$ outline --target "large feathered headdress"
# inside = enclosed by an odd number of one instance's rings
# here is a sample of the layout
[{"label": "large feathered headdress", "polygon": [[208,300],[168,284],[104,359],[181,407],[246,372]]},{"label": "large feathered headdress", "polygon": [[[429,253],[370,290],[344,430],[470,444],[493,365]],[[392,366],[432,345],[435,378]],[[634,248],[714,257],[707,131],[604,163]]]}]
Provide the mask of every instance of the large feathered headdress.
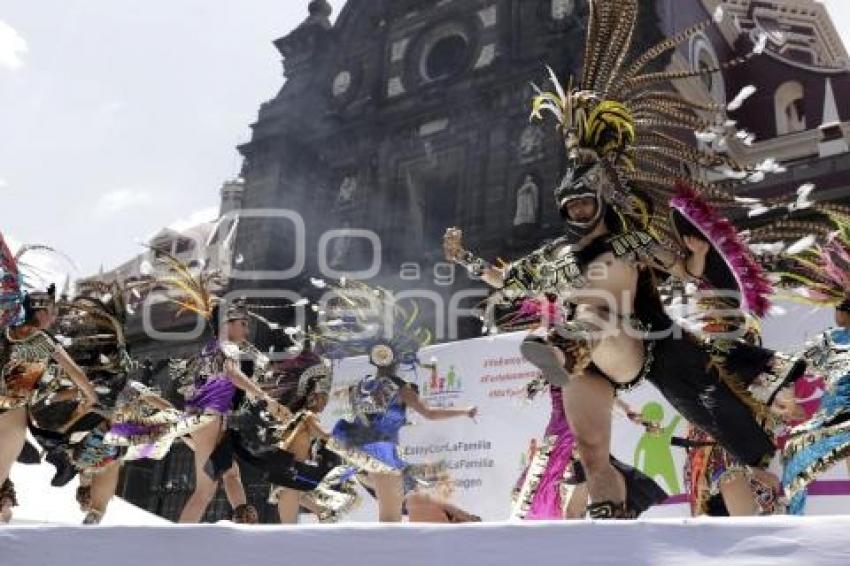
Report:
[{"label": "large feathered headdress", "polygon": [[709,146],[698,148],[690,140],[695,133],[711,137],[713,141],[734,135],[725,115],[726,105],[691,101],[669,87],[670,81],[712,74],[742,64],[757,53],[758,49],[716,67],[682,71],[655,72],[647,70],[650,64],[708,28],[713,22],[709,19],[664,40],[642,53],[633,53],[632,42],[638,18],[638,0],[590,0],[584,63],[579,84],[570,80],[565,88],[550,69],[550,78],[555,90],[545,92],[539,89],[532,103],[532,118],[540,119],[545,111],[554,116],[572,166],[591,164],[603,159],[616,169],[620,183],[616,189],[624,193],[611,197],[621,199],[620,205],[629,198],[630,187],[638,187],[653,199],[664,203],[676,190],[676,182],[687,176],[690,184],[696,186],[707,200],[720,204],[735,203],[731,184],[705,183],[686,172],[693,166],[742,173],[755,172]]},{"label": "large feathered headdress", "polygon": [[[584,195],[588,186],[595,188],[604,204],[611,206],[626,223],[650,233],[659,243],[679,252],[684,250],[675,211],[712,243],[736,280],[744,307],[761,315],[768,309],[764,295],[771,290],[760,268],[725,217],[713,211],[713,207],[743,207],[734,194],[737,186],[762,173],[757,166],[744,166],[716,148],[735,134],[725,114],[726,105],[691,101],[670,88],[670,81],[714,73],[742,64],[764,47],[758,45],[753,51],[717,67],[694,70],[657,72],[649,69],[650,64],[712,25],[710,18],[640,53],[633,52],[632,43],[638,18],[638,0],[589,0],[589,14],[583,71],[577,84],[571,79],[565,87],[550,68],[551,92],[535,87],[531,118],[542,119],[545,112],[553,116],[564,143],[569,165],[565,180],[556,191],[558,206]],[[720,183],[706,181],[708,170],[728,179]],[[697,139],[714,142],[697,146]]]},{"label": "large feathered headdress", "polygon": [[273,395],[283,400],[290,407],[295,403],[303,401],[310,392],[330,394],[333,382],[333,369],[329,361],[323,358],[307,348],[295,356],[287,358],[278,362],[273,373],[273,383],[263,387]]},{"label": "large feathered headdress", "polygon": [[187,313],[194,313],[214,325],[236,320],[255,320],[273,330],[280,330],[279,325],[256,312],[266,307],[256,304],[250,304],[243,298],[222,298],[221,294],[226,289],[226,280],[220,271],[207,268],[203,261],[199,266],[192,267],[168,252],[152,248],[155,260],[161,271],[153,277],[153,289],[163,291],[165,299],[178,307],[175,317]]},{"label": "large feathered headdress", "polygon": [[397,363],[411,367],[418,364],[417,352],[431,341],[431,332],[419,324],[420,308],[414,300],[398,301],[391,291],[378,287],[373,287],[361,282],[342,280],[336,285],[329,286],[320,323],[311,338],[324,356],[333,359],[339,359],[350,356],[369,355],[372,363],[378,366],[388,366]]},{"label": "large feathered headdress", "polygon": [[176,305],[178,309],[176,317],[188,312],[194,313],[208,321],[212,319],[216,311],[219,300],[218,294],[224,286],[223,279],[218,271],[207,270],[202,267],[194,269],[172,254],[155,248],[151,248],[157,266],[161,268],[161,272],[155,276],[155,287],[165,291],[166,300]]},{"label": "large feathered headdress", "polygon": [[813,222],[785,222],[786,233],[797,235],[808,229],[808,234],[788,248],[781,250],[771,260],[780,294],[784,298],[825,307],[837,307],[845,303],[850,295],[850,221],[839,216],[832,217],[834,230],[817,242],[816,234],[822,233],[823,226]]},{"label": "large feathered headdress", "polygon": [[[21,260],[27,253],[37,251],[45,251],[57,255],[70,262],[67,258],[52,248],[42,245],[23,245],[16,253],[12,254],[4,238],[0,232],[0,330],[23,321],[25,309],[44,309],[53,306],[56,302],[56,287],[54,283],[45,284],[38,268]],[[42,279],[42,288],[37,288],[33,283]]]},{"label": "large feathered headdress", "polygon": [[[90,280],[77,285],[77,294],[73,299],[60,301],[60,314],[56,324],[58,332],[72,358],[85,370],[90,380],[101,386],[105,385],[111,394],[122,387],[128,375],[138,367],[129,355],[125,331],[126,317],[134,312],[134,303],[142,299],[138,288],[148,286],[138,280],[125,283]],[[116,376],[124,379],[110,381]]]},{"label": "large feathered headdress", "polygon": [[13,323],[21,316],[23,298],[20,287],[20,278],[16,261],[0,233],[0,331]]}]

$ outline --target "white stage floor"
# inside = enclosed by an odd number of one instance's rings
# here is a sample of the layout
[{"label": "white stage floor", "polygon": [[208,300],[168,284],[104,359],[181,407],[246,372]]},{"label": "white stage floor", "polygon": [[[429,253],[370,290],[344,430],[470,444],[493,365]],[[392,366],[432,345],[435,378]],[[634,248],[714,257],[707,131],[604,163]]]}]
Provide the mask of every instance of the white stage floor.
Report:
[{"label": "white stage floor", "polygon": [[0,565],[13,566],[59,565],[64,566],[157,566],[161,565],[248,566],[296,565],[309,566],[418,566],[433,565],[474,566],[524,566],[613,564],[620,565],[682,565],[709,564],[713,566],[762,565],[850,565],[850,516],[828,517],[618,521],[593,522],[449,525],[393,525],[359,524],[287,527],[241,527],[236,525],[116,527],[15,526],[0,528]]}]

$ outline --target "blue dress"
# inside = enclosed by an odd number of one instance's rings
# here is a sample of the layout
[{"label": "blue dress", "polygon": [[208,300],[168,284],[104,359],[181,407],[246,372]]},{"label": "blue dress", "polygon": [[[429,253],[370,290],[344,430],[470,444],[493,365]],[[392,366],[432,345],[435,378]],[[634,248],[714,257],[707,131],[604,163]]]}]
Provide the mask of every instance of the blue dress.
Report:
[{"label": "blue dress", "polygon": [[811,365],[825,375],[827,388],[821,400],[820,408],[809,420],[793,429],[784,449],[783,485],[789,498],[789,512],[793,514],[804,514],[808,486],[821,474],[850,455],[850,331],[843,328],[835,328],[827,331],[814,340],[808,343],[804,354]]},{"label": "blue dress", "polygon": [[353,417],[349,419],[340,419],[333,428],[332,436],[345,446],[359,449],[385,464],[397,470],[404,470],[409,466],[400,456],[398,450],[400,429],[407,423],[407,407],[401,399],[401,391],[406,382],[398,378],[379,376],[366,376],[350,388],[349,395]]}]

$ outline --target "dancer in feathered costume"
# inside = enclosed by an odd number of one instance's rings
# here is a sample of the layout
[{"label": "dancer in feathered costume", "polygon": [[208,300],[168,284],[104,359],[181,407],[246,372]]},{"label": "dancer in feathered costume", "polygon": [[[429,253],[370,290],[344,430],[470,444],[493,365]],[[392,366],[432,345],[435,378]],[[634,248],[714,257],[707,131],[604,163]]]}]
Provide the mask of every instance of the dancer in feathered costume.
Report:
[{"label": "dancer in feathered costume", "polygon": [[417,467],[403,460],[399,453],[400,431],[407,423],[408,407],[430,421],[461,417],[475,418],[477,407],[443,408],[431,407],[420,398],[417,387],[398,376],[400,367],[415,368],[418,364],[417,351],[430,340],[430,334],[424,329],[416,326],[418,311],[414,303],[408,309],[398,303],[388,290],[373,289],[359,282],[343,282],[332,291],[333,295],[328,305],[328,318],[317,338],[324,355],[335,358],[366,353],[377,372],[360,379],[348,389],[352,418],[339,420],[333,428],[331,448],[356,462],[359,454],[364,457],[358,478],[377,498],[380,522],[399,522],[405,510],[411,522],[466,522],[480,519],[427,492],[429,480],[418,476]]},{"label": "dancer in feathered costume", "polygon": [[[564,222],[565,235],[502,268],[494,266],[464,250],[460,230],[450,228],[445,239],[446,256],[496,288],[505,299],[544,294],[578,305],[570,321],[532,334],[522,343],[522,355],[540,368],[548,381],[564,388],[565,409],[575,435],[588,480],[591,517],[628,517],[634,513],[625,507],[626,496],[623,479],[609,461],[611,413],[615,393],[633,386],[645,378],[652,382],[683,416],[706,430],[744,464],[765,467],[775,446],[752,412],[756,404],[747,388],[769,405],[780,389],[801,375],[804,365],[767,351],[750,351],[741,343],[724,352],[709,348],[671,322],[658,299],[656,276],[664,273],[710,288],[737,291],[740,307],[759,316],[767,311],[770,284],[729,221],[717,212],[714,206],[735,207],[734,187],[712,184],[683,174],[694,168],[738,171],[745,177],[748,170],[723,154],[698,149],[676,137],[680,132],[709,132],[718,140],[729,134],[722,106],[694,103],[666,87],[670,80],[719,71],[714,69],[678,73],[650,72],[646,66],[711,24],[706,21],[638,55],[630,52],[638,11],[638,0],[591,0],[583,73],[578,83],[564,88],[553,73],[554,92],[540,92],[534,100],[532,116],[538,119],[545,110],[554,115],[565,145],[569,167],[554,195]],[[748,55],[725,66],[742,63]]]},{"label": "dancer in feathered costume", "polygon": [[39,384],[55,383],[62,371],[69,378],[75,388],[73,394],[80,404],[90,407],[97,403],[97,394],[85,374],[64,349],[47,331],[55,322],[57,313],[55,286],[49,286],[46,291],[26,291],[20,264],[21,256],[29,249],[25,247],[14,257],[0,234],[0,354],[0,482],[5,481],[12,466],[25,444],[28,410],[35,403]]},{"label": "dancer in feathered costume", "polygon": [[188,311],[207,320],[213,337],[198,354],[180,368],[190,382],[185,390],[185,408],[188,413],[211,417],[211,423],[191,433],[194,452],[196,485],[180,516],[180,522],[189,523],[199,522],[215,493],[219,480],[223,481],[228,498],[234,510],[234,521],[256,522],[258,518],[257,510],[248,505],[238,466],[231,458],[219,477],[208,464],[212,455],[225,436],[225,418],[238,407],[245,394],[251,400],[263,403],[272,414],[281,411],[280,405],[260,388],[257,383],[266,370],[268,359],[248,341],[251,313],[243,301],[235,300],[224,302],[214,294],[221,286],[219,273],[205,271],[195,272],[176,258],[155,250],[156,257],[168,273],[158,278],[159,283],[169,292],[168,299],[179,307],[178,315]]},{"label": "dancer in feathered costume", "polygon": [[[792,429],[784,448],[784,464],[783,483],[790,501],[789,511],[794,514],[804,514],[808,486],[820,475],[835,465],[850,457],[850,223],[844,218],[836,216],[834,220],[836,230],[830,233],[825,244],[821,244],[792,255],[783,255],[775,263],[779,284],[787,298],[801,300],[807,303],[835,309],[835,326],[807,343],[802,353],[815,371],[821,373],[825,379],[826,386],[819,409],[809,420]],[[787,222],[782,227],[785,235],[816,232],[812,223]]]},{"label": "dancer in feathered costume", "polygon": [[[541,374],[527,385],[528,398],[532,399],[542,392],[547,390],[551,405],[551,413],[542,440],[529,455],[529,461],[513,491],[511,517],[515,519],[541,520],[583,518],[586,514],[588,495],[585,472],[578,456],[577,444],[564,409],[563,388],[546,382]],[[525,298],[510,306],[496,323],[500,331],[532,330],[547,324],[562,323],[569,319],[569,314],[554,296],[543,296],[532,299]],[[651,506],[665,500],[669,496],[651,478],[611,456],[611,463],[623,476],[626,484],[627,506],[637,517]],[[638,424],[644,424],[639,416],[618,399],[614,401],[622,413]]]},{"label": "dancer in feathered costume", "polygon": [[48,453],[47,459],[59,469],[53,485],[64,485],[78,473],[89,492],[85,524],[99,523],[116,491],[121,464],[127,460],[143,458],[162,458],[168,451],[173,440],[202,426],[210,418],[188,415],[177,410],[147,387],[133,379],[137,366],[130,357],[124,334],[126,316],[131,307],[125,302],[138,287],[134,285],[123,286],[116,283],[86,283],[77,298],[60,302],[60,314],[56,326],[71,358],[85,371],[99,395],[100,402],[94,407],[81,406],[69,382],[61,378],[52,383],[42,384],[38,398],[29,411],[31,433]]},{"label": "dancer in feathered costume", "polygon": [[[677,439],[677,444],[688,450],[683,474],[690,504],[692,516],[741,516],[785,514],[787,505],[779,478],[767,470],[745,465],[717,443],[712,436],[694,424],[688,424],[686,439]],[[725,341],[742,339],[754,345],[761,345],[760,329],[755,318],[726,309],[720,317],[709,300],[700,301],[700,335],[722,349]],[[774,432],[780,425],[780,415],[764,412],[763,417],[769,431]],[[785,406],[787,395],[794,396],[790,388],[780,392],[778,405]]]},{"label": "dancer in feathered costume", "polygon": [[352,469],[343,463],[343,459],[325,446],[331,435],[320,424],[319,417],[326,406],[332,389],[333,371],[330,362],[306,349],[295,358],[283,360],[273,374],[275,393],[269,393],[291,411],[294,418],[273,437],[280,439],[278,446],[291,456],[292,461],[288,469],[288,476],[277,474],[278,479],[272,487],[269,502],[277,505],[281,523],[296,523],[300,507],[315,513],[321,522],[336,522],[359,501]]},{"label": "dancer in feathered costume", "polygon": [[71,451],[72,461],[80,469],[81,483],[88,483],[90,495],[85,524],[99,523],[117,487],[120,468],[126,461],[142,459],[162,459],[167,455],[174,441],[206,426],[213,420],[213,416],[179,411],[149,387],[136,380],[138,365],[130,356],[124,335],[124,323],[132,308],[126,301],[142,297],[138,290],[150,286],[151,282],[143,281],[137,283],[94,285],[70,303],[69,310],[77,315],[69,320],[71,353],[88,371],[102,395],[101,411],[104,421],[79,443],[81,447]]}]

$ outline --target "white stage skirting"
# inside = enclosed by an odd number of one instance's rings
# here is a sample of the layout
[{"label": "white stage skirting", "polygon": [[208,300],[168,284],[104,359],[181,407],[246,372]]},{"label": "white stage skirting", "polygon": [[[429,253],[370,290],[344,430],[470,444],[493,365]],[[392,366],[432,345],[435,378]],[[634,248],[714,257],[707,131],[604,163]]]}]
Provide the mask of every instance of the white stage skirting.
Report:
[{"label": "white stage skirting", "polygon": [[67,566],[153,566],[157,565],[262,566],[283,564],[309,566],[415,566],[436,565],[503,566],[588,565],[592,564],[665,565],[837,565],[850,565],[850,516],[801,518],[781,517],[770,518],[580,522],[503,523],[460,525],[395,525],[357,524],[291,527],[216,525],[197,526],[99,527],[24,526],[0,528],[0,563],[4,566],[32,566],[52,563]]}]

